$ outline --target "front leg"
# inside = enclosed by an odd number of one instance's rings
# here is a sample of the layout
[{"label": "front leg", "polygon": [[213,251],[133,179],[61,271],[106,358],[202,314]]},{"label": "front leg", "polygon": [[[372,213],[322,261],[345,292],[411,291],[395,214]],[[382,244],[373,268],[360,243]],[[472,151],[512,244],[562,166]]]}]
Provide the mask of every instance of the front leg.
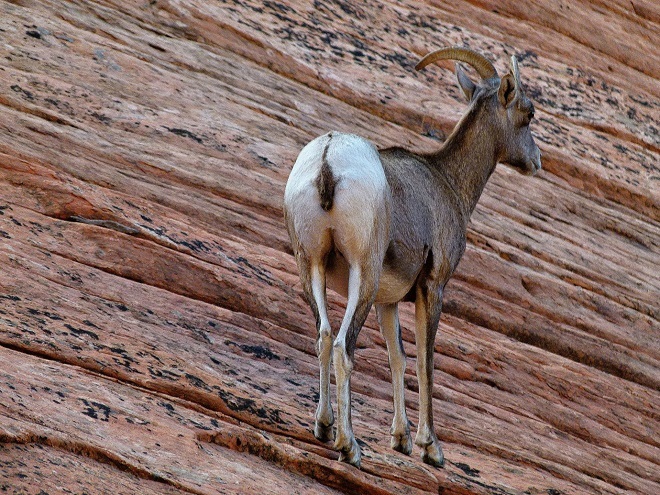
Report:
[{"label": "front leg", "polygon": [[375,305],[381,332],[386,342],[393,388],[393,394],[394,416],[391,429],[391,445],[393,449],[408,455],[412,452],[412,443],[409,425],[405,407],[404,387],[404,376],[406,365],[406,359],[401,338],[401,333],[398,315],[398,307],[396,303],[390,304]]},{"label": "front leg", "polygon": [[415,443],[423,449],[422,460],[426,463],[441,468],[444,464],[444,456],[439,442],[434,431],[433,420],[433,376],[434,366],[433,362],[435,338],[440,317],[443,291],[441,287],[418,286],[416,293],[415,313],[417,358],[417,372],[419,387],[419,423]]}]

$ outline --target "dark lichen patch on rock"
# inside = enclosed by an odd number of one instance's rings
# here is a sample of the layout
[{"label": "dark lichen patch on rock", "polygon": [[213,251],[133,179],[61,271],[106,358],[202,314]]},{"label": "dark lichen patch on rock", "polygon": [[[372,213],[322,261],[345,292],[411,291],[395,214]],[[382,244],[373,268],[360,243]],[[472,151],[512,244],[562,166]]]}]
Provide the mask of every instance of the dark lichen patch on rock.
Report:
[{"label": "dark lichen patch on rock", "polygon": [[73,326],[65,322],[64,327],[66,328],[73,334],[77,337],[82,338],[85,336],[90,337],[94,340],[99,340],[98,334],[92,331],[79,328]]},{"label": "dark lichen patch on rock", "polygon": [[269,349],[263,346],[255,345],[240,345],[241,350],[247,353],[251,354],[260,359],[264,359],[273,360],[273,359],[280,360],[280,357],[274,353]]},{"label": "dark lichen patch on rock", "polygon": [[266,347],[259,345],[240,344],[227,340],[225,340],[224,344],[231,347],[236,347],[245,353],[250,354],[254,356],[259,359],[276,360],[280,360],[279,356]]},{"label": "dark lichen patch on rock", "polygon": [[263,405],[259,405],[255,399],[241,397],[234,394],[225,389],[217,388],[217,395],[222,399],[230,410],[236,413],[247,413],[264,421],[268,424],[283,426],[289,424],[281,416],[282,412],[278,409],[271,408]]},{"label": "dark lichen patch on rock", "polygon": [[17,301],[21,301],[21,298],[18,296],[10,294],[0,294],[0,299],[3,299],[16,302]]},{"label": "dark lichen patch on rock", "polygon": [[194,387],[199,388],[206,390],[211,390],[211,388],[205,381],[198,377],[194,375],[187,373],[186,372],[185,376],[189,383],[193,385]]},{"label": "dark lichen patch on rock", "polygon": [[269,271],[259,266],[255,265],[243,256],[238,256],[236,257],[227,257],[235,263],[238,268],[238,272],[242,275],[248,277],[255,277],[269,285],[274,285],[274,280]]},{"label": "dark lichen patch on rock", "polygon": [[193,140],[199,143],[203,143],[203,140],[197,136],[197,135],[186,129],[178,128],[173,128],[165,127],[168,131],[179,136],[188,138]]},{"label": "dark lichen patch on rock", "polygon": [[95,401],[82,398],[78,400],[84,404],[85,408],[82,413],[94,419],[98,419],[105,422],[108,422],[112,411],[110,407],[105,404]]},{"label": "dark lichen patch on rock", "polygon": [[462,471],[469,476],[474,477],[479,477],[479,471],[480,470],[471,468],[468,464],[459,462],[457,463],[451,463],[460,469]]}]

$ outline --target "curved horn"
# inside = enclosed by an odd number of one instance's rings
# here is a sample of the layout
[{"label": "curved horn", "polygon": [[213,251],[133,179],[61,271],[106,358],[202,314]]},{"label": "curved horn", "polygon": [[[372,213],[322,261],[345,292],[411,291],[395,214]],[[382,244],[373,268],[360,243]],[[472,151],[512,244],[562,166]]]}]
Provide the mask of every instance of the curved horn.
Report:
[{"label": "curved horn", "polygon": [[426,55],[414,68],[419,71],[428,65],[437,61],[447,59],[460,61],[468,64],[472,66],[484,80],[499,76],[491,62],[481,55],[471,50],[460,47],[450,47],[434,51]]}]

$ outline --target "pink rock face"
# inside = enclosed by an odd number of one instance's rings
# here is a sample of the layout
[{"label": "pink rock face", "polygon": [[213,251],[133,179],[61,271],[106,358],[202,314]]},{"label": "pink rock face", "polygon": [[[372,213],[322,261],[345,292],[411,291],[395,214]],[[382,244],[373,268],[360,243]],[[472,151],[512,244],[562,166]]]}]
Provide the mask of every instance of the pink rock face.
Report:
[{"label": "pink rock face", "polygon": [[[306,2],[34,1],[0,2],[0,490],[4,493],[212,494],[219,493],[660,494],[659,356],[660,244],[658,179],[660,102],[657,2],[564,2],[549,8],[547,2]],[[438,66],[416,74],[414,64],[429,50],[452,44],[466,45],[488,56],[503,74],[510,54],[519,56],[523,83],[537,110],[532,130],[543,153],[544,172],[530,179],[499,165],[472,217],[466,254],[448,287],[436,346],[434,414],[447,461],[444,470],[423,465],[417,447],[410,458],[389,449],[392,396],[385,345],[372,315],[360,335],[353,378],[353,425],[363,451],[362,471],[338,462],[331,445],[318,443],[311,434],[318,387],[314,321],[303,299],[282,218],[283,187],[298,151],[312,138],[331,129],[361,134],[379,145],[431,150],[449,133],[466,108],[451,72]],[[406,397],[413,433],[418,420],[412,307],[400,307],[407,360]],[[331,320],[336,330],[345,301],[330,294]]]}]

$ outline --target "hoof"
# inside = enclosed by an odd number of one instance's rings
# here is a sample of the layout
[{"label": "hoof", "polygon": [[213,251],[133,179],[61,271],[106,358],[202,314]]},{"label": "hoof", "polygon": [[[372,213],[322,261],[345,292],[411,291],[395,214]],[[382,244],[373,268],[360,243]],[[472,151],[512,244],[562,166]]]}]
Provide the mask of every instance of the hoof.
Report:
[{"label": "hoof", "polygon": [[423,448],[422,455],[421,455],[423,462],[432,466],[440,468],[444,467],[444,456],[441,448],[437,444],[433,443]]},{"label": "hoof", "polygon": [[412,451],[412,439],[409,431],[405,433],[396,435],[392,435],[391,440],[391,448],[406,455],[410,455]]},{"label": "hoof", "polygon": [[335,448],[340,452],[339,460],[350,464],[358,468],[358,470],[361,466],[361,452],[360,448],[355,439],[352,439],[348,446],[344,447],[340,447],[335,444]]},{"label": "hoof", "polygon": [[333,429],[332,424],[328,425],[323,425],[319,422],[315,422],[314,429],[314,435],[316,439],[322,442],[328,442],[334,440],[334,433]]}]

